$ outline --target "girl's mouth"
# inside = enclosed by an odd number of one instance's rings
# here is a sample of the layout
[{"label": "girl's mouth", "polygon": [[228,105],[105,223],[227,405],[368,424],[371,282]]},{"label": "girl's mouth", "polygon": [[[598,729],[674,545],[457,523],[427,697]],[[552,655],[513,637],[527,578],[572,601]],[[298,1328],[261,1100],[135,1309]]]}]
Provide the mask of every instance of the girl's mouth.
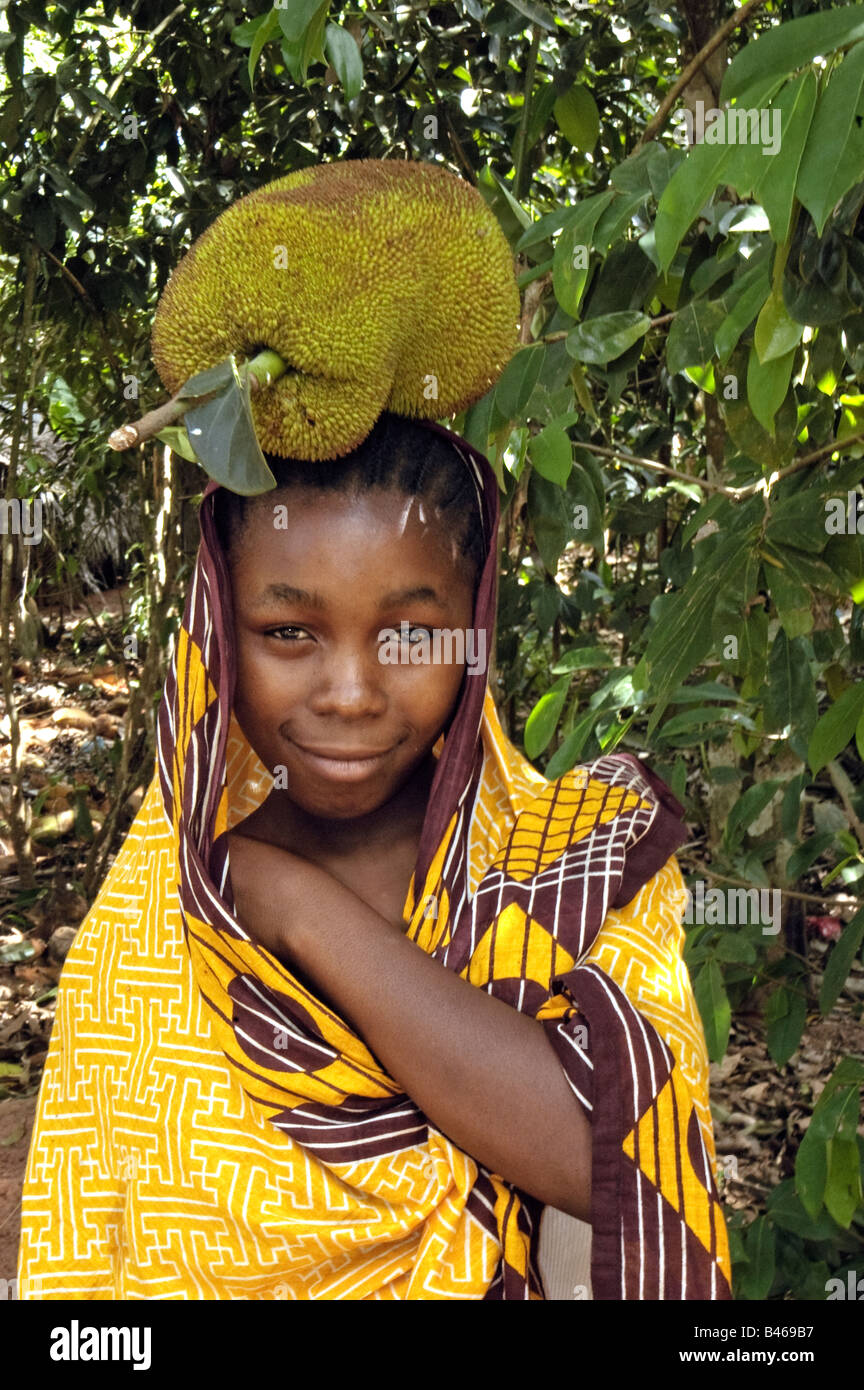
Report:
[{"label": "girl's mouth", "polygon": [[308,748],[292,740],[293,745],[305,763],[319,775],[331,780],[341,782],[362,782],[377,770],[393,750],[389,748],[382,750],[368,750],[356,748]]}]

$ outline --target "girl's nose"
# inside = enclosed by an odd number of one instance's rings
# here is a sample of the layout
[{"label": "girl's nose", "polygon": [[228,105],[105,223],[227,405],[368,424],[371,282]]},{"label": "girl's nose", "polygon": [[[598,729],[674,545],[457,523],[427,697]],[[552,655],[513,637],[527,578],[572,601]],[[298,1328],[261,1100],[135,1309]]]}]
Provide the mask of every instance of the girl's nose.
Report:
[{"label": "girl's nose", "polygon": [[387,668],[378,660],[376,648],[372,653],[356,651],[332,651],[318,664],[310,707],[319,715],[331,714],[351,719],[382,714],[388,705],[384,687],[384,676]]}]

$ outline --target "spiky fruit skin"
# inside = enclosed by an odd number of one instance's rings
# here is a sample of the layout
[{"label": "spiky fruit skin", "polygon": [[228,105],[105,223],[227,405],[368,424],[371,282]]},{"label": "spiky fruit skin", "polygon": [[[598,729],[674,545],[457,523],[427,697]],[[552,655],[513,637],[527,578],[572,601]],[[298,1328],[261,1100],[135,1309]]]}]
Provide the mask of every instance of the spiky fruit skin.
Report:
[{"label": "spiky fruit skin", "polygon": [[202,234],[176,268],[159,300],[152,331],[152,354],[161,379],[172,395],[193,375],[235,354],[244,360],[266,346],[279,352],[291,370],[252,399],[253,416],[261,448],[276,455],[311,460],[342,457],[365,439],[383,410],[414,418],[443,418],[478,400],[498,378],[516,346],[520,305],[510,250],[493,214],[475,189],[439,165],[369,159],[327,163],[287,175],[236,201]]}]

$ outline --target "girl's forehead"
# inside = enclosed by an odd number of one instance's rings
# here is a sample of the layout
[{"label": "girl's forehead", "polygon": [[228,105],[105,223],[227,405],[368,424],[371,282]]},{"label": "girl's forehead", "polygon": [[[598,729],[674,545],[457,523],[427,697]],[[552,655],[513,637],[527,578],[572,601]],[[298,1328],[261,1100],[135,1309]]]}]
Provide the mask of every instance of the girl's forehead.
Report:
[{"label": "girl's forehead", "polygon": [[248,553],[265,546],[270,553],[275,545],[301,552],[313,546],[329,550],[338,544],[365,542],[368,546],[385,545],[394,552],[417,544],[458,557],[461,552],[453,526],[439,507],[425,497],[377,488],[358,494],[297,488],[253,498],[246,505],[237,549]]},{"label": "girl's forehead", "polygon": [[232,536],[228,559],[236,597],[265,589],[276,580],[284,586],[320,591],[331,595],[351,587],[365,595],[397,589],[416,590],[426,582],[437,593],[454,595],[473,592],[476,580],[475,567],[464,553],[454,530],[427,499],[392,490],[374,489],[356,496],[334,491],[293,488],[254,498],[246,505],[242,528]]},{"label": "girl's forehead", "polygon": [[438,505],[426,497],[380,488],[354,493],[296,488],[254,498],[246,510],[243,529],[250,532],[254,544],[259,545],[270,536],[294,544],[334,537],[365,536],[370,544],[422,543],[430,541],[456,556],[460,550],[452,523]]},{"label": "girl's forehead", "polygon": [[280,509],[289,515],[293,513],[307,515],[311,513],[327,514],[374,513],[389,517],[407,507],[420,507],[427,513],[439,513],[440,507],[426,497],[408,494],[397,488],[377,485],[366,488],[335,488],[323,486],[317,489],[304,483],[296,483],[249,499],[247,504],[254,512],[265,516]]}]

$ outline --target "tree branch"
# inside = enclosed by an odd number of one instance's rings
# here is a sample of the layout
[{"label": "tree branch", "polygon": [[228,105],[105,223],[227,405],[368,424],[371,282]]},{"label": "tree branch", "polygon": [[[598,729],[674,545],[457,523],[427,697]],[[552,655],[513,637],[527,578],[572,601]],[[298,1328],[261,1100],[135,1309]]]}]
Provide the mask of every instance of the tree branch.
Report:
[{"label": "tree branch", "polygon": [[[863,431],[840,440],[835,440],[794,461],[777,473],[773,480],[775,482],[835,452],[839,452],[847,446],[864,440],[864,431]],[[757,491],[761,484],[751,485],[749,491]]]},{"label": "tree branch", "polygon": [[746,4],[738,8],[714,34],[689,63],[661,103],[655,115],[646,127],[642,135],[631,153],[635,153],[643,146],[653,140],[664,126],[674,106],[681,94],[715,51],[734,30],[746,22],[752,12],[764,4],[766,0],[747,0]]},{"label": "tree branch", "polygon": [[[819,905],[855,907],[859,906],[859,900],[846,894],[830,896],[810,894],[771,885],[767,891],[778,891],[785,898],[794,899]],[[756,886],[741,879],[713,872],[695,859],[691,862],[701,875],[713,881],[751,889]],[[676,855],[682,863],[686,861],[682,859],[683,850],[678,850]]]},{"label": "tree branch", "polygon": [[[107,441],[109,447],[117,451],[123,451],[142,443],[178,421],[190,410],[198,407],[218,394],[218,389],[195,397],[180,398],[179,391],[168,400],[136,421],[122,426],[112,432]],[[253,393],[268,386],[288,370],[287,365],[279,355],[270,349],[264,349],[240,367],[240,372],[247,371],[250,378],[250,386]]]},{"label": "tree branch", "polygon": [[624,450],[602,446],[583,441],[574,441],[589,451],[605,457],[615,458],[692,483],[711,491],[717,492],[734,500],[740,500],[761,491],[767,494],[776,482],[833,453],[842,450],[845,446],[864,441],[864,431],[840,441],[835,440],[796,460],[767,479],[763,479],[739,488],[730,488],[694,475],[684,474],[656,461],[631,454]]},{"label": "tree branch", "polygon": [[737,495],[737,491],[697,476],[684,473],[656,461],[637,456],[620,449],[575,441],[590,452],[614,459],[619,459],[678,479],[733,498]]}]

